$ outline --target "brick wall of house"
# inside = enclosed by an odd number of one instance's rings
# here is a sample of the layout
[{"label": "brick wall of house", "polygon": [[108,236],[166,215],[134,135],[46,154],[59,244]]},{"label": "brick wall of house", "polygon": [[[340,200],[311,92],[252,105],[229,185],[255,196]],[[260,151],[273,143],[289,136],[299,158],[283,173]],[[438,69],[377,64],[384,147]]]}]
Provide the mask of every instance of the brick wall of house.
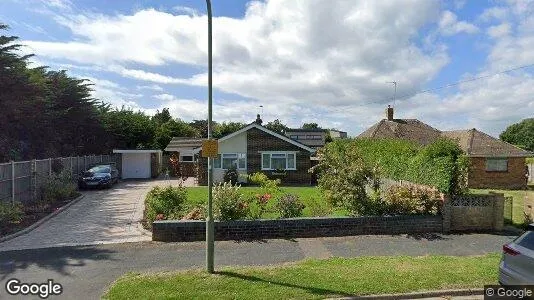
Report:
[{"label": "brick wall of house", "polygon": [[[253,128],[247,131],[247,172],[250,174],[257,172],[262,172],[271,178],[281,178],[282,184],[299,185],[310,185],[312,177],[308,171],[311,166],[310,157],[310,153],[307,151],[290,143],[273,136],[256,128]],[[261,171],[261,155],[260,151],[297,151],[296,158],[296,166],[297,170],[289,170],[285,171],[285,176],[278,177],[271,171]]]},{"label": "brick wall of house", "polygon": [[468,184],[470,188],[490,188],[513,189],[526,189],[527,185],[525,174],[525,158],[508,158],[508,172],[486,172],[486,159],[478,157],[470,157],[470,166],[468,178]]}]

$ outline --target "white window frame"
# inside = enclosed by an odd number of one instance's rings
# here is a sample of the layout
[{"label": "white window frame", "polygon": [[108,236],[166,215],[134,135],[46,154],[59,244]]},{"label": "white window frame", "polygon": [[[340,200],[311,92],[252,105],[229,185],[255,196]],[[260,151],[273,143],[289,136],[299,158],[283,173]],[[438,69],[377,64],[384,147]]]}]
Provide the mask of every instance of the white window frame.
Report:
[{"label": "white window frame", "polygon": [[[260,151],[261,166],[261,170],[276,170],[271,168],[272,162],[272,154],[285,154],[286,166],[284,170],[297,170],[297,165],[296,167],[297,161],[297,151]],[[288,154],[292,154],[294,157],[294,167],[289,169],[288,165]],[[264,167],[264,162],[263,157],[265,154],[269,155],[269,164],[268,169],[265,165]]]},{"label": "white window frame", "polygon": [[[218,155],[219,163],[217,164],[215,164],[215,159],[213,168],[215,169],[228,170],[223,168],[222,169],[224,155],[225,156],[236,156],[237,158],[237,163],[236,168],[239,170],[246,170],[247,168],[247,157],[246,153],[219,153]],[[244,159],[245,163],[245,167],[244,168],[240,168],[239,165],[239,159]]]},{"label": "white window frame", "polygon": [[[485,163],[485,171],[488,172],[508,172],[509,170],[509,162],[508,158],[500,158],[494,157],[496,158],[486,158]],[[489,162],[491,161],[498,161],[505,162],[506,167],[504,168],[506,169],[490,168]]]},{"label": "white window frame", "polygon": [[[180,155],[179,158],[179,162],[188,163],[192,163],[196,162],[195,159],[195,155],[193,154],[189,155]],[[192,160],[190,161],[184,161],[183,158],[184,156],[188,156],[192,157]]]}]

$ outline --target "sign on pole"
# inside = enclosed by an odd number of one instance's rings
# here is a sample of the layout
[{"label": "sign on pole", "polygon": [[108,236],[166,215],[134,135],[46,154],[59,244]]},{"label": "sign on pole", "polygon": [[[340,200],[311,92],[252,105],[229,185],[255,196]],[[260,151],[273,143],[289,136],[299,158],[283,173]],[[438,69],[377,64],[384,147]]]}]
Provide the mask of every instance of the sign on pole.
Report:
[{"label": "sign on pole", "polygon": [[215,158],[217,158],[218,154],[218,141],[216,140],[211,139],[203,141],[202,146],[202,157]]}]

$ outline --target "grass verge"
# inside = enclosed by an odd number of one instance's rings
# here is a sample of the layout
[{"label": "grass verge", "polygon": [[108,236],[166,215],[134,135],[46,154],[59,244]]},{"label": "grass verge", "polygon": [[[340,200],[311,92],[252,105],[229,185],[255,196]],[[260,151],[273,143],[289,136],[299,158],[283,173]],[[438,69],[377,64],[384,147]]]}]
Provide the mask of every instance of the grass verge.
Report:
[{"label": "grass verge", "polygon": [[482,256],[456,257],[449,256],[395,257],[333,258],[325,260],[307,260],[296,263],[273,267],[224,268],[218,273],[211,275],[199,270],[195,270],[176,273],[167,273],[147,275],[139,274],[129,274],[117,280],[103,298],[108,299],[290,299],[321,299],[327,297],[340,297],[344,296],[411,292],[429,290],[465,288],[479,288],[486,284],[495,284],[497,280],[497,273],[500,254],[489,254]]}]

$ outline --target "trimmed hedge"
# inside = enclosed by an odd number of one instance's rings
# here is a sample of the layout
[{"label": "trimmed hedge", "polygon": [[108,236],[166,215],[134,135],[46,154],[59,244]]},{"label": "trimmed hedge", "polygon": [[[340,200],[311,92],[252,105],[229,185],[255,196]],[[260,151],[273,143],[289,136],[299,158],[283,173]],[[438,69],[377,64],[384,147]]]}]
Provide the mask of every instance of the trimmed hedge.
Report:
[{"label": "trimmed hedge", "polygon": [[361,138],[357,139],[336,140],[325,147],[324,151],[334,151],[340,154],[345,153],[349,148],[356,149],[367,166],[377,169],[380,177],[408,181],[415,183],[434,186],[441,192],[454,195],[463,193],[466,189],[466,179],[468,167],[468,161],[463,152],[454,141],[444,138],[438,140],[424,147],[419,146],[412,142],[398,139],[375,139]]}]

